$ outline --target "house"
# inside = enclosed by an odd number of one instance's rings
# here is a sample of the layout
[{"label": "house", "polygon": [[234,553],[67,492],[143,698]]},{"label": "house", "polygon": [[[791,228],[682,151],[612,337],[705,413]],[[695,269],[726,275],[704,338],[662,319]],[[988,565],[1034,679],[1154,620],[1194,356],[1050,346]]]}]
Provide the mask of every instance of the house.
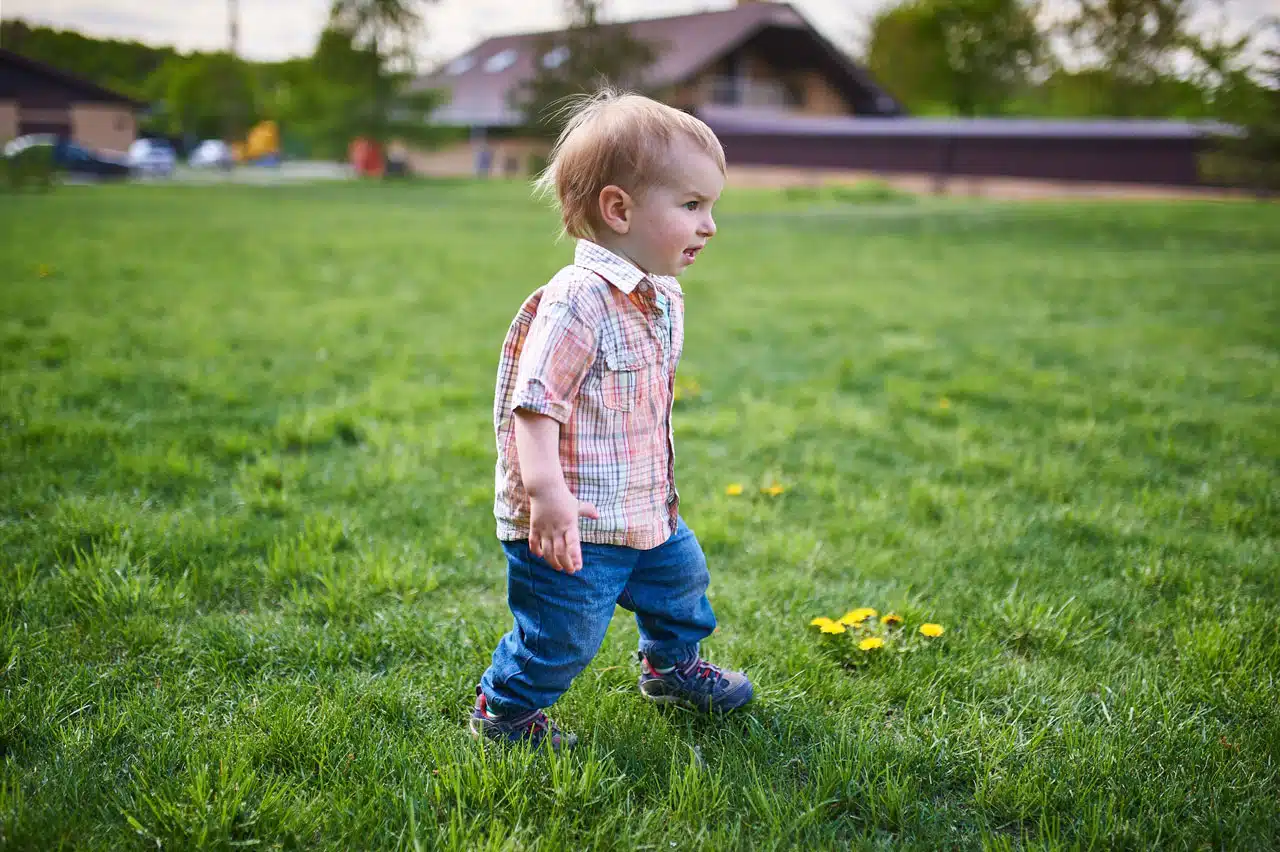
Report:
[{"label": "house", "polygon": [[[606,27],[626,27],[632,37],[648,43],[657,59],[641,74],[642,86],[669,104],[696,113],[706,107],[738,108],[755,112],[801,116],[896,116],[905,112],[899,102],[877,85],[867,72],[826,39],[794,7],[782,2],[743,2],[727,10],[610,24]],[[489,39],[413,83],[415,89],[441,89],[449,98],[430,118],[436,124],[469,128],[473,142],[436,152],[413,151],[408,161],[415,171],[431,174],[469,173],[474,167],[477,153],[483,150],[499,172],[523,175],[549,145],[520,135],[525,118],[516,105],[523,86],[536,75],[538,66],[553,67],[565,60],[565,46],[541,50],[554,32],[502,36]]]},{"label": "house", "polygon": [[89,148],[119,151],[126,150],[136,137],[136,112],[144,107],[143,103],[48,65],[4,49],[0,49],[0,142],[30,133],[50,133],[68,137]]},{"label": "house", "polygon": [[[728,10],[611,24],[650,44],[658,57],[642,75],[643,87],[672,105],[692,112],[707,122],[724,144],[735,184],[787,185],[879,179],[913,190],[955,190],[1006,195],[1162,190],[1205,186],[1202,161],[1218,137],[1235,129],[1213,124],[1165,120],[923,119],[907,117],[907,109],[785,2],[743,1]],[[414,172],[443,175],[495,171],[512,176],[528,174],[548,152],[549,143],[522,135],[525,119],[517,105],[521,88],[543,67],[563,63],[565,47],[552,47],[554,32],[492,37],[415,82],[413,87],[444,90],[449,98],[430,118],[435,123],[470,129],[472,142],[433,152],[411,151],[408,160]]]}]

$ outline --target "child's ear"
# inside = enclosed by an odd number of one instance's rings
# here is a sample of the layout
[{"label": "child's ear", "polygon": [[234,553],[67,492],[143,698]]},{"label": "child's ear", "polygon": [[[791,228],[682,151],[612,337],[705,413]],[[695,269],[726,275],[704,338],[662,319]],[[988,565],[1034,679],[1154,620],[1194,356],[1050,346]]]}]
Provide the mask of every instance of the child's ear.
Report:
[{"label": "child's ear", "polygon": [[632,200],[629,194],[618,186],[611,184],[602,189],[599,196],[599,210],[602,222],[611,230],[617,234],[622,235],[629,231]]}]

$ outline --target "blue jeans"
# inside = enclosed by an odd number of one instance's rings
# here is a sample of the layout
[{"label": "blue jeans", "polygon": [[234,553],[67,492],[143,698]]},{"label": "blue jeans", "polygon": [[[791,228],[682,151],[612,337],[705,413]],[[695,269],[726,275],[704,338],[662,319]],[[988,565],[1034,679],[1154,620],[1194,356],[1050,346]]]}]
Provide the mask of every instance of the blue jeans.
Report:
[{"label": "blue jeans", "polygon": [[710,580],[706,560],[694,533],[680,520],[673,536],[651,551],[591,543],[582,543],[583,569],[572,575],[559,572],[531,552],[526,540],[502,542],[508,561],[508,598],[515,626],[500,641],[480,684],[491,710],[500,714],[518,713],[548,707],[561,696],[598,651],[617,604],[635,613],[641,637],[639,648],[655,667],[664,668],[697,656],[699,642],[713,632],[717,623],[705,593]]}]

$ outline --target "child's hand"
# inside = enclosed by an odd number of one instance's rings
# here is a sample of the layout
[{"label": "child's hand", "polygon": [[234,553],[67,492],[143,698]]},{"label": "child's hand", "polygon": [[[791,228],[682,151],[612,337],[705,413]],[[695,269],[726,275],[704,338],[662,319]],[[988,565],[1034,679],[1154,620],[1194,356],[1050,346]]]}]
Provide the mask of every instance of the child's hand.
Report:
[{"label": "child's hand", "polygon": [[544,497],[531,499],[531,512],[529,546],[532,553],[547,562],[556,570],[573,574],[583,568],[578,523],[578,517],[599,518],[598,512],[592,504],[577,500],[566,487]]}]

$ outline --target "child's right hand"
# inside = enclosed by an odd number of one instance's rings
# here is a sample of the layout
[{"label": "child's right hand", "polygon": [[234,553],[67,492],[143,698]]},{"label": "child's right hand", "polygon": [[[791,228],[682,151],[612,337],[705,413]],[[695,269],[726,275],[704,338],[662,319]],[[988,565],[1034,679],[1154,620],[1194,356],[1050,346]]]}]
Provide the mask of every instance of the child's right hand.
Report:
[{"label": "child's right hand", "polygon": [[598,511],[592,504],[578,500],[566,487],[546,496],[530,499],[530,528],[529,545],[531,552],[551,565],[555,570],[573,574],[582,569],[582,559],[578,523],[578,517],[599,518]]}]

